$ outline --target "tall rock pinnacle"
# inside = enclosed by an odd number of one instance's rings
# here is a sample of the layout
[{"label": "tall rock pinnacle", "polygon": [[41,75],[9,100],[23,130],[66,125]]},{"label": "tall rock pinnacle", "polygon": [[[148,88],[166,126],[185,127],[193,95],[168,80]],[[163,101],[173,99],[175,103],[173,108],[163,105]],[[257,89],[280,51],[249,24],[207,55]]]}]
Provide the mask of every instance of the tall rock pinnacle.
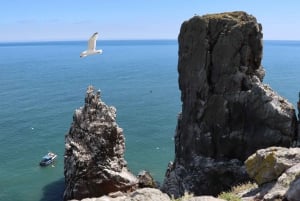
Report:
[{"label": "tall rock pinnacle", "polygon": [[64,194],[64,200],[75,199],[80,199],[88,197],[98,197],[102,195],[117,191],[130,191],[136,189],[138,181],[136,177],[128,171],[126,162],[124,158],[125,145],[123,131],[117,124],[115,120],[116,116],[116,109],[113,107],[108,107],[100,98],[100,91],[95,93],[93,87],[89,86],[86,93],[85,101],[85,105],[75,111],[73,118],[73,122],[69,131],[65,138],[65,164],[64,169],[66,188]]},{"label": "tall rock pinnacle", "polygon": [[295,111],[292,104],[272,90],[268,85],[262,83],[265,72],[261,64],[263,46],[262,41],[262,28],[254,17],[244,12],[231,12],[199,16],[195,16],[182,24],[179,36],[179,59],[178,63],[179,81],[179,87],[181,91],[182,112],[179,116],[175,138],[175,162],[169,166],[162,190],[177,197],[181,195],[186,191],[194,193],[195,195],[208,194],[216,195],[221,191],[229,188],[233,185],[246,180],[247,176],[243,164],[244,160],[258,149],[276,145],[287,147],[291,146],[296,137],[296,120]]}]

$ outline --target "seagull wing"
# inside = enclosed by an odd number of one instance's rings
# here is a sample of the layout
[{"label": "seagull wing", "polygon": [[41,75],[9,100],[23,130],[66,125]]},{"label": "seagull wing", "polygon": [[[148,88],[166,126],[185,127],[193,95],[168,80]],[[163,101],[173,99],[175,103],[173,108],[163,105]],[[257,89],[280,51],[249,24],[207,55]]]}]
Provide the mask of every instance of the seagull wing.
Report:
[{"label": "seagull wing", "polygon": [[94,33],[91,37],[88,42],[88,50],[95,50],[96,48],[96,41],[98,37],[98,33],[96,33],[98,32]]}]

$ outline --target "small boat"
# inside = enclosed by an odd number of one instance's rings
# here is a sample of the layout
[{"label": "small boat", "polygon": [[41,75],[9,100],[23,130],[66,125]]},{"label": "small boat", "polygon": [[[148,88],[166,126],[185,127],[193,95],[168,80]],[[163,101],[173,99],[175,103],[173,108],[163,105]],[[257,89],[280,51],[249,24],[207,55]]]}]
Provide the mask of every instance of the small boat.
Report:
[{"label": "small boat", "polygon": [[53,163],[55,159],[57,156],[57,155],[52,152],[48,152],[48,154],[44,156],[43,157],[39,164],[41,165],[39,166],[47,166]]}]

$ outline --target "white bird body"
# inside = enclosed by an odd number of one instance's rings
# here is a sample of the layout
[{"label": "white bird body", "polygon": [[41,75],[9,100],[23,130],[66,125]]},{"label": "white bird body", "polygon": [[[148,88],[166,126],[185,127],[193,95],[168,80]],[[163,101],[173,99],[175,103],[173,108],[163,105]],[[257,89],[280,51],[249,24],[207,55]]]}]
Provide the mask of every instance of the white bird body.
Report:
[{"label": "white bird body", "polygon": [[103,52],[103,50],[102,49],[96,50],[96,41],[98,37],[98,33],[97,32],[93,34],[88,41],[88,46],[87,50],[83,51],[82,53],[81,51],[80,57],[85,57],[91,55],[98,54],[102,54]]}]

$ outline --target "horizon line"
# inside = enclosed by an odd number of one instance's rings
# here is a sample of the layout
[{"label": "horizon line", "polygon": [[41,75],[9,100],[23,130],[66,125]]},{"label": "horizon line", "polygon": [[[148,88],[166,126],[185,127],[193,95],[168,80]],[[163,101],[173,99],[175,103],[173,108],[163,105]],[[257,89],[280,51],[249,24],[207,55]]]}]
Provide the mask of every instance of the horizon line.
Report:
[{"label": "horizon line", "polygon": [[[51,39],[49,40],[13,40],[1,41],[0,39],[0,43],[35,43],[52,42],[84,42],[88,40],[84,39],[76,39],[68,40],[64,39],[52,40]],[[97,41],[168,41],[178,41],[178,38],[141,38],[133,39],[135,38],[131,38],[127,39],[126,38],[122,39],[102,39]],[[261,39],[264,41],[300,41],[300,39]]]}]

